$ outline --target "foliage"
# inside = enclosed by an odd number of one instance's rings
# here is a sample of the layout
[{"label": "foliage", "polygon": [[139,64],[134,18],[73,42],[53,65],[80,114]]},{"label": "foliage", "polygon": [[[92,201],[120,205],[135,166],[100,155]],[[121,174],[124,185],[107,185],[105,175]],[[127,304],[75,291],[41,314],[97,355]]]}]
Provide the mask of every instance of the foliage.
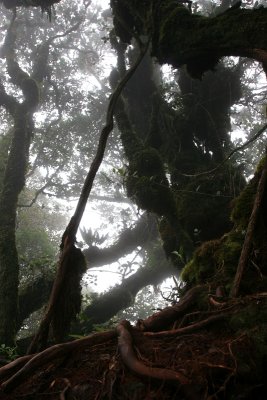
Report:
[{"label": "foliage", "polygon": [[9,362],[14,360],[18,357],[17,348],[15,347],[11,347],[4,345],[6,344],[1,344],[0,347],[0,358],[4,357],[7,362]]}]

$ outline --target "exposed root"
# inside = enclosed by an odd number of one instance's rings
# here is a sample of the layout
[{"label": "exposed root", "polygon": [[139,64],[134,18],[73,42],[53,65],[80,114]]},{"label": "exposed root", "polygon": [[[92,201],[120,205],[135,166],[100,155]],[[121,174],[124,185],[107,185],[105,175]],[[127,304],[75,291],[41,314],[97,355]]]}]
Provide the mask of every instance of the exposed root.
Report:
[{"label": "exposed root", "polygon": [[129,369],[138,374],[146,377],[159,379],[164,380],[171,380],[178,381],[182,385],[186,385],[190,383],[190,381],[184,374],[171,370],[164,368],[154,368],[147,366],[143,363],[137,359],[133,349],[133,342],[132,337],[130,332],[131,326],[128,321],[123,321],[117,326],[118,338],[118,345],[120,353],[124,363]]},{"label": "exposed root", "polygon": [[[206,311],[194,311],[195,291],[190,291],[189,295],[182,299],[180,304],[167,308],[144,321],[142,328],[131,326],[129,322],[123,320],[115,330],[97,333],[78,340],[53,346],[37,354],[26,356],[0,368],[0,378],[3,382],[0,391],[1,400],[12,400],[17,397],[30,399],[41,398],[52,400],[95,399],[119,399],[150,398],[165,400],[180,398],[187,400],[208,400],[227,399],[229,391],[236,383],[241,372],[239,354],[248,354],[245,365],[253,367],[253,357],[250,358],[253,343],[254,331],[249,333],[245,331],[236,336],[231,329],[227,329],[228,323],[240,311],[244,314],[246,307],[252,304],[260,310],[266,303],[267,292],[258,293],[238,299],[229,299],[226,304]],[[191,312],[185,315],[181,312],[181,307]],[[179,327],[175,329],[166,330],[166,325]],[[148,326],[154,327],[154,331],[143,330]],[[203,286],[196,289],[203,296]],[[261,386],[255,386],[255,390],[263,390]],[[254,327],[256,336],[259,328]],[[208,305],[208,291],[206,287],[207,303]]]},{"label": "exposed root", "polygon": [[[80,349],[82,347],[89,347],[98,343],[112,338],[116,335],[115,331],[108,331],[100,334],[96,334],[71,342],[69,342],[52,346],[41,352],[35,355],[17,372],[10,378],[6,381],[2,383],[1,388],[6,392],[10,391],[17,387],[22,381],[37,369],[52,360],[54,360],[63,356],[67,356],[71,351]],[[0,373],[1,375],[1,368]]]},{"label": "exposed root", "polygon": [[159,337],[162,336],[170,336],[174,335],[178,336],[179,335],[188,334],[198,330],[206,326],[219,320],[222,320],[226,318],[229,314],[230,313],[220,313],[222,314],[213,315],[208,318],[190,325],[185,327],[180,328],[171,330],[156,332],[144,332],[144,335],[149,336]]}]

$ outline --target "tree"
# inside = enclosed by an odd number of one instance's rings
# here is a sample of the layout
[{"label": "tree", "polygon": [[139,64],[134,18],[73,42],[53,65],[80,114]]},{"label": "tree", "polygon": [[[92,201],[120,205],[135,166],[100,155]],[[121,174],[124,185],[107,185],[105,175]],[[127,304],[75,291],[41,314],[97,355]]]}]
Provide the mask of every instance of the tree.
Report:
[{"label": "tree", "polygon": [[[160,232],[166,253],[178,269],[186,263],[183,273],[185,286],[178,304],[150,317],[133,328],[126,322],[119,324],[116,330],[86,338],[49,349],[35,358],[2,386],[7,390],[12,388],[34,368],[56,356],[97,343],[115,345],[115,337],[119,335],[119,348],[122,359],[129,369],[142,376],[179,383],[179,387],[166,384],[165,390],[157,391],[156,398],[173,398],[174,391],[185,398],[206,398],[219,395],[223,398],[237,396],[242,384],[242,396],[248,398],[255,393],[260,396],[262,383],[266,336],[261,334],[265,329],[266,295],[265,263],[266,217],[263,205],[266,198],[266,160],[260,164],[254,178],[237,197],[232,215],[232,229],[227,220],[229,202],[246,185],[236,161],[224,162],[228,152],[233,152],[227,136],[228,109],[239,95],[238,66],[226,71],[224,66],[219,66],[223,79],[216,87],[210,76],[204,84],[211,94],[223,89],[223,81],[232,84],[234,96],[230,101],[223,98],[219,105],[205,94],[201,94],[201,87],[190,80],[183,72],[179,72],[180,96],[175,97],[176,102],[181,102],[177,109],[163,99],[153,79],[147,79],[141,87],[148,92],[138,97],[141,105],[142,96],[150,99],[151,107],[145,110],[146,118],[139,120],[131,103],[139,104],[136,97],[132,98],[126,88],[118,101],[115,112],[128,165],[124,180],[128,194],[139,207],[156,214],[160,220]],[[173,0],[157,2],[138,2],[112,1],[115,33],[111,34],[111,41],[118,54],[118,68],[111,74],[111,86],[123,81],[127,62],[130,66],[139,44],[144,53],[143,40],[152,37],[152,52],[160,62],[170,62],[176,67],[185,64],[192,78],[202,76],[205,71],[214,67],[222,56],[231,55],[248,56],[265,63],[266,51],[266,10],[262,8],[253,10],[240,9],[236,6],[220,15],[209,18],[191,14],[186,8]],[[138,359],[132,348],[132,337],[141,348],[141,340],[147,344],[157,340],[166,351],[165,341],[172,336],[176,338],[187,333],[190,344],[183,339],[178,345],[186,350],[175,361],[174,369],[168,369],[162,352],[159,359],[166,368],[148,367],[141,360],[152,354],[150,350]],[[104,396],[112,393],[119,398],[128,394],[129,388],[122,379],[118,369],[115,374],[122,384],[115,388],[102,384],[102,389],[68,385],[63,389],[73,396],[86,394]],[[211,214],[209,225],[197,209],[195,199],[190,201],[192,192],[210,197],[205,215]],[[244,242],[246,256],[242,260],[243,266],[236,275],[235,268]],[[205,328],[210,323],[212,327],[211,331],[199,336],[195,343],[193,332]],[[144,397],[149,386],[134,389],[133,397]],[[223,217],[218,225],[213,212],[215,207],[222,207]],[[253,361],[243,362],[249,356],[245,349],[251,346],[254,350]],[[213,180],[207,177],[207,170],[216,173],[220,166],[220,172]],[[232,26],[241,19],[243,27],[234,32]],[[195,363],[188,360],[188,354],[193,351],[197,354]],[[189,117],[191,109],[200,122],[196,124]],[[251,376],[252,364],[257,370],[256,376]],[[234,296],[241,295],[241,300],[228,298],[229,294]],[[248,227],[249,234],[244,241],[244,230]],[[256,20],[259,28],[256,34],[253,25]],[[243,382],[250,376],[249,386]],[[217,347],[210,349],[211,340]],[[229,233],[219,236],[231,228]],[[169,346],[173,355],[174,347]],[[159,390],[153,385],[152,391]],[[145,61],[151,65],[149,58]]]}]

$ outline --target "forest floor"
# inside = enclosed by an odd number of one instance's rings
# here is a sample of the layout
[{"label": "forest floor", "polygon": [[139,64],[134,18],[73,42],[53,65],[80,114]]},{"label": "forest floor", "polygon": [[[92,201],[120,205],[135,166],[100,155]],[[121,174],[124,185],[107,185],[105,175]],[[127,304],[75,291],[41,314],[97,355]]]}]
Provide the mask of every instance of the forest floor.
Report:
[{"label": "forest floor", "polygon": [[[266,369],[266,319],[262,321],[267,309],[267,292],[226,301],[207,294],[206,310],[196,310],[196,300],[200,295],[206,297],[205,288],[197,287],[188,291],[176,305],[167,308],[138,323],[134,328],[129,322],[123,321],[113,330],[95,333],[77,340],[53,346],[34,356],[30,355],[18,359],[0,368],[1,400],[22,399],[66,400],[129,399],[178,399],[183,400],[248,399],[260,400],[266,399],[267,386],[264,376]],[[252,320],[252,315],[257,315],[257,321]]]}]

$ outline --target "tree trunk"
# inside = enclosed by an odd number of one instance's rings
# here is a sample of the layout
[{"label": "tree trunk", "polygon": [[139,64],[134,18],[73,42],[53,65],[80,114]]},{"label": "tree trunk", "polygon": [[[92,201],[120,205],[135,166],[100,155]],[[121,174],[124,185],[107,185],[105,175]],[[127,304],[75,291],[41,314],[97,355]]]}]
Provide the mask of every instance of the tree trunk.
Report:
[{"label": "tree trunk", "polygon": [[15,238],[16,218],[16,212],[18,197],[24,185],[25,175],[27,166],[29,145],[30,131],[28,127],[29,123],[28,118],[24,116],[23,109],[17,110],[18,117],[16,117],[12,143],[4,177],[2,192],[0,196],[0,281],[1,285],[0,298],[0,343],[4,343],[7,345],[13,345],[16,328],[18,289],[18,281],[19,269]]}]

